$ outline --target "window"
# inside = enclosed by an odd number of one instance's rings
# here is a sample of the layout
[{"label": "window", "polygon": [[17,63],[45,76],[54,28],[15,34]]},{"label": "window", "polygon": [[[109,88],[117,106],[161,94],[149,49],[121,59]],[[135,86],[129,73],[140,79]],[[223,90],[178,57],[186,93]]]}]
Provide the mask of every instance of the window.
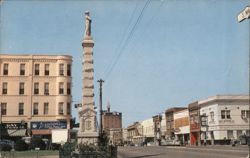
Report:
[{"label": "window", "polygon": [[3,69],[3,75],[8,75],[8,64],[4,64]]},{"label": "window", "polygon": [[19,84],[19,94],[24,94],[24,83],[22,82],[20,83]]},{"label": "window", "polygon": [[39,75],[39,69],[40,65],[39,64],[35,64],[35,75]]},{"label": "window", "polygon": [[69,63],[67,66],[67,76],[71,76],[71,65]]},{"label": "window", "polygon": [[49,74],[49,64],[45,64],[45,75],[48,76]]},{"label": "window", "polygon": [[248,110],[242,110],[241,113],[241,117],[244,118],[250,118],[250,111]]},{"label": "window", "polygon": [[238,140],[243,133],[242,132],[242,131],[243,130],[237,130],[237,138]]},{"label": "window", "polygon": [[250,130],[246,130],[246,135],[249,136],[250,136]]},{"label": "window", "polygon": [[19,109],[18,114],[20,115],[24,115],[24,103],[19,103]]},{"label": "window", "polygon": [[214,112],[210,112],[211,121],[214,122]]},{"label": "window", "polygon": [[25,75],[25,64],[20,64],[20,75]]},{"label": "window", "polygon": [[33,106],[33,115],[38,115],[39,111],[38,110],[38,103],[34,103]]},{"label": "window", "polygon": [[47,102],[48,103],[44,103],[44,115],[48,115],[49,107],[49,103]]},{"label": "window", "polygon": [[34,94],[39,94],[39,83],[37,82],[35,83],[34,84]]},{"label": "window", "polygon": [[6,115],[7,113],[7,103],[1,103],[1,108],[0,106],[1,110],[0,108],[1,112],[1,115]]},{"label": "window", "polygon": [[67,83],[67,94],[70,95],[71,95],[71,83]]},{"label": "window", "polygon": [[59,105],[58,109],[58,113],[59,115],[63,115],[64,114],[63,111],[63,102],[60,102]]},{"label": "window", "polygon": [[7,94],[8,89],[7,86],[8,88],[8,83],[7,82],[3,82],[2,87],[2,94]]},{"label": "window", "polygon": [[231,119],[230,112],[230,110],[221,110],[221,119]]},{"label": "window", "polygon": [[59,74],[60,76],[64,76],[64,64],[60,64],[59,67]]},{"label": "window", "polygon": [[63,89],[64,84],[65,83],[61,82],[59,84],[59,94],[64,94],[64,87]]},{"label": "window", "polygon": [[71,107],[70,103],[67,103],[67,115],[70,115],[71,113]]},{"label": "window", "polygon": [[233,134],[233,130],[227,130],[227,139],[233,139],[234,138]]},{"label": "window", "polygon": [[44,95],[49,95],[49,83],[44,83]]}]

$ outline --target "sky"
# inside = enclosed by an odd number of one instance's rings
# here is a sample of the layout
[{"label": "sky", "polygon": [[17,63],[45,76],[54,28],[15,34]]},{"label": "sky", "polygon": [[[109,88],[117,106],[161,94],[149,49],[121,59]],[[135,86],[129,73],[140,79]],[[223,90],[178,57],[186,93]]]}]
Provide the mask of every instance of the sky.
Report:
[{"label": "sky", "polygon": [[[84,32],[84,12],[89,10],[92,21],[92,36],[95,42],[94,51],[94,61],[95,105],[99,106],[99,92],[97,80],[101,78],[105,80],[103,87],[103,107],[106,108],[107,102],[110,102],[111,110],[122,112],[123,116],[123,127],[138,121],[146,119],[163,112],[167,109],[176,106],[185,106],[194,101],[220,94],[249,94],[249,36],[250,21],[246,20],[240,23],[237,22],[237,15],[249,4],[248,0],[140,0],[131,1],[127,0],[50,0],[5,0],[1,2],[0,13],[0,53],[7,54],[44,54],[71,55],[73,59],[73,100],[72,105],[81,102],[82,70],[81,66],[83,49],[81,44]],[[78,117],[77,110],[73,108],[73,117]]]}]

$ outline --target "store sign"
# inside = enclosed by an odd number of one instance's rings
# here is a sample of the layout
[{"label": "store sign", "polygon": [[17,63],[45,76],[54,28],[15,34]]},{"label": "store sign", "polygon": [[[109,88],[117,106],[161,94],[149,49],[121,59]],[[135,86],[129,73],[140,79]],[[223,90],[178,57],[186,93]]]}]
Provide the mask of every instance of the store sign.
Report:
[{"label": "store sign", "polygon": [[23,124],[19,123],[3,123],[2,126],[3,129],[26,129],[27,127],[27,123]]},{"label": "store sign", "polygon": [[31,129],[67,129],[67,122],[31,122]]}]

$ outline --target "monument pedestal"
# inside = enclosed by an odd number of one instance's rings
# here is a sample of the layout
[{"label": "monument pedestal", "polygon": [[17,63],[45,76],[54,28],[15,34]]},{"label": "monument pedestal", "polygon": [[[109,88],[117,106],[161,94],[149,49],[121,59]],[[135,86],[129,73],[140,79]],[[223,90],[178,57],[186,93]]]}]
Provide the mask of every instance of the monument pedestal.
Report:
[{"label": "monument pedestal", "polygon": [[77,137],[78,144],[92,144],[96,145],[98,142],[98,135],[99,137],[97,130],[96,117],[96,113],[93,109],[89,108],[85,108],[87,109],[81,110],[79,111],[80,121],[79,119],[80,124],[79,125],[79,129]]}]

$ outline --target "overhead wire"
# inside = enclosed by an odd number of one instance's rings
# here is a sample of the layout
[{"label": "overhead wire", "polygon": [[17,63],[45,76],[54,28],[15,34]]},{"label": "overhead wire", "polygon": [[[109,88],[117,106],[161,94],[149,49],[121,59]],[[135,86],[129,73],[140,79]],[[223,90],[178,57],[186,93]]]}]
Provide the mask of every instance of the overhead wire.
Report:
[{"label": "overhead wire", "polygon": [[131,39],[136,29],[144,14],[146,9],[148,6],[150,2],[150,0],[147,0],[147,1],[144,6],[139,15],[133,27],[130,32],[121,48],[122,49],[119,49],[118,55],[116,59],[115,59],[113,63],[110,67],[110,68],[105,76],[105,79],[106,81],[113,70],[121,56],[124,51],[124,50],[128,44],[130,39]]},{"label": "overhead wire", "polygon": [[[154,14],[153,15],[150,19],[148,23],[147,22],[146,26],[150,26],[150,24],[159,16],[153,16],[157,14],[158,11],[159,13],[165,1],[161,1],[161,3],[156,10],[156,13]],[[135,42],[133,46],[131,48],[129,52],[135,52],[132,54],[136,54],[137,50],[134,49],[137,48],[138,42]],[[146,27],[146,29],[144,29],[144,30],[141,34],[145,35],[145,33],[146,35],[150,27]],[[135,40],[140,41],[142,41],[138,39],[138,38]],[[140,35],[139,37],[141,37]]]},{"label": "overhead wire", "polygon": [[[125,35],[125,34],[128,30],[130,25],[131,25],[133,18],[138,6],[138,0],[135,7],[136,8],[134,8],[132,13],[129,19],[129,22],[126,28],[123,32],[122,34],[122,38],[121,39],[116,47],[114,52],[117,52],[121,46],[126,36]],[[110,69],[111,65],[107,65],[109,66],[106,66],[105,70],[102,76],[104,76],[105,73],[106,75],[109,69]],[[116,56],[110,61],[114,61],[117,56]]]}]

